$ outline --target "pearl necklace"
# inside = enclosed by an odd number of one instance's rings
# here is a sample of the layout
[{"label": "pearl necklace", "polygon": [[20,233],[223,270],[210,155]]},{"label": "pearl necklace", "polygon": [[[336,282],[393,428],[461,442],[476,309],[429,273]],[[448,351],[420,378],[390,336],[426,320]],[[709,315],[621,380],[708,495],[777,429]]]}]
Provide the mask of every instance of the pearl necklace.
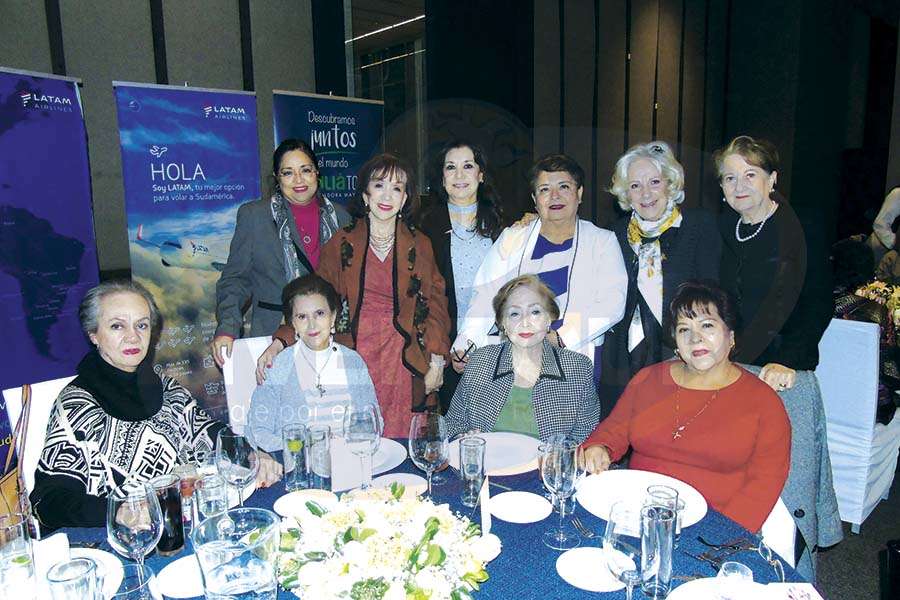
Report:
[{"label": "pearl necklace", "polygon": [[387,236],[381,237],[376,236],[374,233],[370,233],[369,244],[373,251],[383,260],[388,255],[394,244],[395,240],[395,234],[393,233]]},{"label": "pearl necklace", "polygon": [[778,207],[777,203],[773,202],[773,207],[759,224],[754,232],[745,238],[740,238],[739,229],[741,221],[740,216],[738,219],[735,226],[735,237],[737,241],[742,243],[754,238],[758,235],[766,222],[774,213]]},{"label": "pearl necklace", "polygon": [[[311,361],[307,357],[303,348],[301,348],[299,353],[308,366],[312,369],[316,376],[316,383],[315,387],[319,393],[320,397],[324,397],[326,390],[321,383],[321,374],[327,366],[331,358],[337,351],[336,346],[332,345],[331,348],[332,352],[329,353],[321,369],[317,369]],[[317,351],[312,350],[315,356]]]}]

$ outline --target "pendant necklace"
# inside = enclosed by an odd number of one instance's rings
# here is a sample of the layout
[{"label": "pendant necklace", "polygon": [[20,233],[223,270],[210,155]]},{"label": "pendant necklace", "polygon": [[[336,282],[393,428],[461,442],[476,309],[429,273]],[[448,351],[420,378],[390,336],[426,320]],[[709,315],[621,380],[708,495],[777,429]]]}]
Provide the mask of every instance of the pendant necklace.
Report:
[{"label": "pendant necklace", "polygon": [[681,390],[681,386],[678,386],[675,395],[674,424],[672,432],[672,441],[682,437],[684,430],[696,419],[700,416],[717,397],[718,390],[713,391],[712,395],[708,399],[701,409],[695,414],[682,424],[679,424],[679,410],[680,408],[679,397]]},{"label": "pendant necklace", "polygon": [[[321,383],[321,374],[327,366],[331,358],[337,351],[336,346],[332,345],[331,348],[332,352],[329,353],[321,369],[316,369],[315,365],[308,359],[303,348],[301,348],[299,353],[303,359],[316,375],[316,382],[315,387],[318,392],[320,397],[324,397],[326,390]],[[314,358],[318,351],[313,350]]]}]

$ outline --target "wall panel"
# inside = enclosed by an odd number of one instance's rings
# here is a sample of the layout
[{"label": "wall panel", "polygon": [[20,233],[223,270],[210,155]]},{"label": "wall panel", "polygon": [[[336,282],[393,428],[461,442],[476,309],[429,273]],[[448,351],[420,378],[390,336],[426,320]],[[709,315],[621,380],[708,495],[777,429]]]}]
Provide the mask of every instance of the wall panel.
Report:
[{"label": "wall panel", "polygon": [[98,246],[98,257],[101,270],[128,269],[130,265],[124,208],[124,193],[121,176],[121,162],[114,97],[111,84],[112,80],[126,80],[155,83],[155,75],[149,5],[145,2],[122,2],[115,0],[95,0],[91,2],[61,1],[61,20],[68,75],[84,79],[82,94],[90,153],[95,229]]},{"label": "wall panel", "polygon": [[628,132],[628,146],[650,140],[652,136],[654,79],[656,70],[656,60],[659,7],[659,0],[631,0],[631,57],[629,69],[629,99],[627,128]]},{"label": "wall panel", "polygon": [[20,0],[0,0],[0,61],[0,65],[11,68],[48,73],[52,72],[51,56],[49,46],[45,7],[43,2],[24,3]]},{"label": "wall panel", "polygon": [[701,173],[703,142],[704,83],[706,73],[704,55],[706,4],[705,0],[685,0],[685,14],[683,34],[683,68],[679,131],[679,156],[685,172],[685,206],[700,206],[702,196]]},{"label": "wall panel", "polygon": [[555,2],[535,0],[534,7],[534,78],[533,82],[534,98],[534,146],[533,151],[535,158],[550,152],[557,152],[561,149],[560,128],[560,97],[559,92],[561,75],[559,67],[560,61],[560,40],[559,4]]},{"label": "wall panel", "polygon": [[169,81],[170,84],[238,90],[243,90],[239,13],[237,0],[206,0],[202,3],[184,2],[163,2],[163,8]]},{"label": "wall panel", "polygon": [[652,133],[653,138],[667,141],[676,149],[678,141],[678,121],[681,108],[679,95],[681,74],[682,50],[682,16],[683,0],[668,0],[659,4],[659,42],[656,78],[656,96],[657,100],[656,115],[656,130]]},{"label": "wall panel", "polygon": [[599,99],[596,118],[597,124],[597,169],[598,179],[595,210],[595,221],[601,225],[609,225],[618,215],[614,206],[615,200],[612,195],[600,190],[609,186],[615,163],[627,145],[624,134],[625,106],[625,74],[627,65],[626,52],[626,0],[599,0],[599,15],[598,19],[599,37],[598,75],[597,88]]}]

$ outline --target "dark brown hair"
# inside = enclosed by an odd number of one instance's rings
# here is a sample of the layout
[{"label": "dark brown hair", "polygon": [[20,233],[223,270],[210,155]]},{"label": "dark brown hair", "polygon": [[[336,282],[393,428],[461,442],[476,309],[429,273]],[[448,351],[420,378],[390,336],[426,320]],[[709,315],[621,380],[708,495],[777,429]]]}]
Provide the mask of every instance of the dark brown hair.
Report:
[{"label": "dark brown hair", "polygon": [[756,139],[749,136],[743,135],[734,138],[728,145],[714,152],[714,158],[719,175],[721,176],[724,166],[724,160],[728,155],[738,154],[748,163],[762,169],[769,174],[778,170],[779,156],[776,146],[767,140],[763,139]]},{"label": "dark brown hair", "polygon": [[333,286],[327,281],[314,273],[296,278],[284,286],[282,293],[282,308],[286,323],[290,323],[293,317],[293,302],[295,298],[305,296],[318,294],[324,297],[332,313],[338,313],[341,303],[340,298]]},{"label": "dark brown hair", "polygon": [[414,229],[415,225],[413,218],[419,211],[420,201],[414,179],[415,172],[405,160],[391,153],[383,153],[375,156],[365,163],[358,172],[356,192],[348,206],[348,212],[357,219],[364,218],[368,212],[363,196],[370,181],[374,178],[385,177],[389,178],[399,173],[403,173],[406,177],[405,190],[407,197],[406,201],[398,216],[410,229]]},{"label": "dark brown hair", "polygon": [[581,166],[572,158],[564,154],[547,154],[538,159],[533,165],[529,171],[529,182],[532,193],[535,192],[536,183],[541,172],[567,172],[572,176],[576,184],[576,188],[583,188],[585,174]]},{"label": "dark brown hair", "polygon": [[472,151],[475,163],[479,166],[483,179],[478,188],[477,197],[476,230],[482,236],[496,239],[503,227],[502,209],[499,195],[493,186],[488,170],[487,160],[482,148],[464,139],[454,139],[443,145],[433,161],[432,170],[432,188],[443,203],[449,203],[449,198],[444,185],[444,176],[443,169],[447,154],[452,150],[460,148],[467,148]]},{"label": "dark brown hair", "polygon": [[285,154],[292,151],[298,150],[306,154],[312,162],[313,166],[318,174],[319,169],[317,156],[308,143],[303,140],[295,138],[289,138],[282,141],[273,152],[271,178],[270,184],[271,188],[271,193],[274,194],[279,188],[278,177],[278,173]]},{"label": "dark brown hair", "polygon": [[737,303],[731,295],[712,281],[700,280],[688,280],[678,286],[675,296],[671,302],[669,308],[671,324],[671,334],[674,339],[679,315],[694,319],[698,313],[708,314],[711,306],[715,307],[721,319],[730,331],[737,333],[740,326],[740,315],[737,308]]}]

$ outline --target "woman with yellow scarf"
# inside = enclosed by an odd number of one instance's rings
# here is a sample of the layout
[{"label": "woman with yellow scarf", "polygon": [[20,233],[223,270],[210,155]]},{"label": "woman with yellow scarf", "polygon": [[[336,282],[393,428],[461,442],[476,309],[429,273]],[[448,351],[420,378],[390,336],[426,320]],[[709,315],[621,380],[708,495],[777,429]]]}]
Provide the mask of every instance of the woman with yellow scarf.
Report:
[{"label": "woman with yellow scarf", "polygon": [[601,381],[598,389],[602,406],[602,418],[609,414],[630,378],[643,367],[671,358],[674,354],[674,344],[667,333],[671,328],[667,309],[679,284],[690,279],[718,279],[721,250],[721,241],[713,215],[699,209],[682,209],[678,206],[684,199],[684,171],[665,142],[655,141],[633,146],[617,161],[609,191],[617,197],[620,209],[630,212],[612,227],[620,244],[629,279],[624,318],[607,336],[602,355]]}]

